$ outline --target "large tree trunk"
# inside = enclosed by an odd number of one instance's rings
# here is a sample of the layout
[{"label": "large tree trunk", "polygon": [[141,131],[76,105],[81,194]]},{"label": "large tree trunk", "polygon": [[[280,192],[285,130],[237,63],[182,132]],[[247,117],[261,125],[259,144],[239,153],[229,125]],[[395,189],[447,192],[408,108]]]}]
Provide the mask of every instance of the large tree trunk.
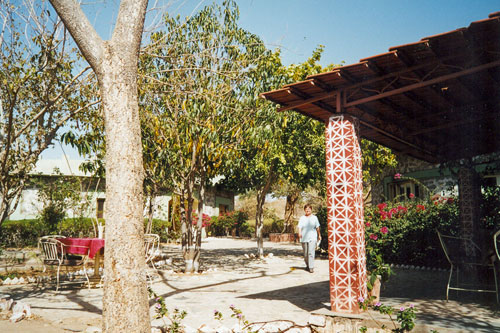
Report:
[{"label": "large tree trunk", "polygon": [[[129,331],[143,332],[150,331],[149,311],[145,271],[143,210],[142,188],[143,176],[142,153],[135,75],[123,73],[125,68],[113,64],[120,64],[115,54],[109,54],[108,65],[109,73],[105,74],[101,84],[101,91],[105,112],[106,134],[106,233],[104,295],[103,300],[104,330],[108,332]],[[136,310],[141,316],[131,316]],[[112,73],[121,73],[119,77]]]},{"label": "large tree trunk", "polygon": [[137,69],[138,57],[147,4],[148,0],[125,0],[121,2],[116,24],[111,41],[102,41],[75,0],[50,0],[52,4],[73,37],[85,58],[90,63],[98,78],[105,117],[106,147],[106,241],[104,264],[105,268],[103,306],[103,332],[151,332],[145,269],[143,209],[143,171],[141,138],[137,91]]}]

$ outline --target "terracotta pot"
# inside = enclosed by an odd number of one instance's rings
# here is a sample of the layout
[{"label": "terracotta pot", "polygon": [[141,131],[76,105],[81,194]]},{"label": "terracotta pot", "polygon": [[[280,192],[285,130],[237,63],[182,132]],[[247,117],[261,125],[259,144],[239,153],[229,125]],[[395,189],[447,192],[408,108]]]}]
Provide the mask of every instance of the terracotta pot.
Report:
[{"label": "terracotta pot", "polygon": [[377,276],[377,278],[374,283],[373,286],[372,290],[368,291],[368,295],[370,296],[374,296],[376,298],[373,300],[373,304],[374,304],[380,301],[380,297],[381,281],[381,276]]}]

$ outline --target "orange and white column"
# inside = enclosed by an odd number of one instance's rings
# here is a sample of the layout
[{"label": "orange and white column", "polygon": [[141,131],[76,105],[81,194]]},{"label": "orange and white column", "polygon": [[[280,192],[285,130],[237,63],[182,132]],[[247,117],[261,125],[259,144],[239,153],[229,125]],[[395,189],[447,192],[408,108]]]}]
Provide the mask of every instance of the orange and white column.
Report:
[{"label": "orange and white column", "polygon": [[331,116],[326,125],[326,166],[329,250],[330,294],[332,312],[354,313],[360,313],[358,302],[360,297],[366,298],[367,294],[366,284],[367,280],[364,229],[363,200],[362,169],[361,152],[359,142],[359,122],[357,118],[344,115]]}]

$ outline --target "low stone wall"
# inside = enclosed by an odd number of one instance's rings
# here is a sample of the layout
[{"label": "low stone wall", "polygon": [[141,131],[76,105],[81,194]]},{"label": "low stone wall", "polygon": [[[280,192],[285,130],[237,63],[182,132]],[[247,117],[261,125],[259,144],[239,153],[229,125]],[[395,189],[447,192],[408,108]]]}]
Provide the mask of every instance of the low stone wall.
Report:
[{"label": "low stone wall", "polygon": [[289,233],[270,233],[269,236],[269,241],[274,242],[280,243],[281,242],[288,242],[292,243],[296,241],[298,238],[295,234]]}]

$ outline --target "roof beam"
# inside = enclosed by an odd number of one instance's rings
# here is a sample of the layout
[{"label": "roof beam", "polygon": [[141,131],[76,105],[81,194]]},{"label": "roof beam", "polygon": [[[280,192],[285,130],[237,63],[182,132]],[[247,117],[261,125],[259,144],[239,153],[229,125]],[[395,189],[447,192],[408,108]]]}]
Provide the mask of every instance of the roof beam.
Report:
[{"label": "roof beam", "polygon": [[386,131],[368,123],[364,121],[360,120],[360,124],[371,129],[376,131],[388,137],[405,145],[413,148],[428,156],[429,158],[436,159],[436,155],[433,153],[425,149],[405,140]]},{"label": "roof beam", "polygon": [[[416,131],[409,133],[410,136],[418,135],[420,134],[432,132],[443,129],[458,126],[465,124],[476,122],[483,121],[487,119],[493,119],[498,117],[497,115],[493,114],[487,114],[483,115],[474,115],[474,118],[470,118],[457,121],[449,122],[437,126],[426,128]],[[480,116],[479,118],[477,117]]]},{"label": "roof beam", "polygon": [[384,98],[402,93],[434,84],[457,78],[463,76],[471,74],[491,68],[495,67],[500,66],[500,59],[492,62],[482,65],[464,70],[432,79],[413,84],[376,95],[345,103],[344,107],[350,107]]},{"label": "roof beam", "polygon": [[[398,59],[407,67],[412,67],[410,66],[414,65],[414,61],[408,57],[408,56],[404,51],[400,50],[398,50],[396,54],[398,55]],[[437,91],[435,90],[437,89],[431,86],[430,89],[435,97],[440,100],[449,107],[452,107],[453,105],[450,100]],[[423,76],[421,70],[415,70],[413,73],[421,80]],[[433,54],[438,58],[436,54],[432,50],[432,49],[430,45],[428,47]]]}]

